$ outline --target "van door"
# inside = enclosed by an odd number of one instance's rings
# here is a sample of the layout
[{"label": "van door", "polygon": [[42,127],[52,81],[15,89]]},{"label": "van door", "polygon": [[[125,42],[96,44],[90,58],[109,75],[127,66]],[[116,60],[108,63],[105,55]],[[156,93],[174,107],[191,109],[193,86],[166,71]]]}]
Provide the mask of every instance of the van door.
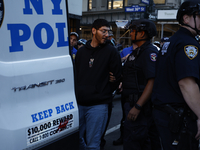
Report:
[{"label": "van door", "polygon": [[69,149],[70,144],[75,150],[78,144],[73,144],[71,141],[78,143],[78,130],[79,124],[78,117],[78,110],[74,92],[74,81],[72,61],[69,53],[68,22],[66,8],[66,0],[0,0],[0,86],[0,149],[5,150],[36,149],[41,148],[50,144],[53,148],[52,144],[61,141],[64,137],[69,139],[64,141],[65,145],[61,146]]}]

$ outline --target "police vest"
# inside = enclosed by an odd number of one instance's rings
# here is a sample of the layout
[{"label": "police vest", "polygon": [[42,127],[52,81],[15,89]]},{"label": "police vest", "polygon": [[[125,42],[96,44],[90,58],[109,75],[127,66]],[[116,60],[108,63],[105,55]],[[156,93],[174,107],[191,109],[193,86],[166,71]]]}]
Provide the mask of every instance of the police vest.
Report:
[{"label": "police vest", "polygon": [[127,59],[127,60],[123,67],[123,78],[122,82],[123,90],[123,94],[127,95],[134,94],[140,94],[142,93],[144,89],[146,84],[146,80],[143,72],[142,69],[137,62],[137,58],[141,56],[139,55],[137,55],[137,50],[136,50],[132,52]]}]

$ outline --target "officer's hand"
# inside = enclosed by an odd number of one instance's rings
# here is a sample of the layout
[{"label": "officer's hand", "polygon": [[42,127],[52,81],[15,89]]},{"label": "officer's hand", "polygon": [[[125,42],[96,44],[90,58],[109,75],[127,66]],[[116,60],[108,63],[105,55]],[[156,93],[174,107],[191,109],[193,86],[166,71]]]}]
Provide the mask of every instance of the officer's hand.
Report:
[{"label": "officer's hand", "polygon": [[200,138],[200,119],[198,119],[197,122],[197,126],[198,130],[196,136],[195,135],[196,140],[199,140]]},{"label": "officer's hand", "polygon": [[136,109],[134,106],[129,112],[128,116],[127,117],[128,121],[129,120],[135,121],[136,120],[138,115],[139,115],[140,111],[141,110]]},{"label": "officer's hand", "polygon": [[121,93],[123,89],[122,88],[122,83],[121,81],[118,88],[118,92]]},{"label": "officer's hand", "polygon": [[114,82],[116,80],[115,75],[114,77],[112,72],[109,72],[110,76],[109,80],[110,82]]}]

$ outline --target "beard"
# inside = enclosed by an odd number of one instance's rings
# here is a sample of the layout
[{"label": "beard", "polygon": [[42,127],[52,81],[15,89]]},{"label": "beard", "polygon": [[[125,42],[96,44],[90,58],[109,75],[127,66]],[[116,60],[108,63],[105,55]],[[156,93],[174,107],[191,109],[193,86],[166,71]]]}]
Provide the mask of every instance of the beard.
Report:
[{"label": "beard", "polygon": [[96,39],[99,44],[102,45],[106,43],[106,37],[105,39],[101,37],[103,37],[103,36],[97,32],[95,36]]}]

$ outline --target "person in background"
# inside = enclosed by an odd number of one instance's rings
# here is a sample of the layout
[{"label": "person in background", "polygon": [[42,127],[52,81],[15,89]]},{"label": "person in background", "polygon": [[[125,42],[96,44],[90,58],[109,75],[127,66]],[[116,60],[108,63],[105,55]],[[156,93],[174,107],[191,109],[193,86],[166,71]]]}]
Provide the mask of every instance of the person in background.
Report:
[{"label": "person in background", "polygon": [[75,47],[77,44],[78,38],[79,40],[79,35],[75,32],[71,32],[70,35],[70,41],[71,55],[74,62],[76,54],[77,53],[77,49]]},{"label": "person in background", "polygon": [[[112,101],[112,95],[113,91],[117,88],[121,79],[121,62],[119,54],[116,49],[107,42],[108,35],[110,25],[107,20],[103,19],[98,19],[93,22],[92,27],[92,40],[87,41],[86,45],[80,48],[77,52],[75,60],[75,76],[76,84],[75,88],[76,96],[77,101],[79,110],[79,128],[80,150],[91,149],[96,150],[100,150],[101,138],[105,129],[107,123],[108,115],[108,106]],[[114,79],[110,79],[110,75],[112,75]]]},{"label": "person in background", "polygon": [[116,42],[114,38],[113,39],[114,36],[112,30],[109,30],[109,34],[107,39],[110,44],[111,45],[115,47],[116,46]]},{"label": "person in background", "polygon": [[77,43],[78,49],[79,49],[84,45],[86,44],[87,40],[85,39],[79,39]]},{"label": "person in background", "polygon": [[110,40],[114,37],[113,32],[111,29],[109,31],[108,40]]},{"label": "person in background", "polygon": [[124,60],[125,62],[130,53],[132,53],[134,49],[135,50],[138,46],[137,45],[133,43],[132,46],[125,48],[124,48],[120,54],[121,60],[123,64]]},{"label": "person in background", "polygon": [[169,41],[169,38],[167,37],[163,37],[161,40],[160,44],[160,48],[163,48],[161,47],[165,44],[164,43]]},{"label": "person in background", "polygon": [[124,48],[124,44],[125,44],[124,40],[121,40],[119,44],[116,45],[116,47],[119,52],[120,54]]},{"label": "person in background", "polygon": [[154,41],[153,45],[157,48],[158,51],[160,51],[160,42],[158,41]]}]

